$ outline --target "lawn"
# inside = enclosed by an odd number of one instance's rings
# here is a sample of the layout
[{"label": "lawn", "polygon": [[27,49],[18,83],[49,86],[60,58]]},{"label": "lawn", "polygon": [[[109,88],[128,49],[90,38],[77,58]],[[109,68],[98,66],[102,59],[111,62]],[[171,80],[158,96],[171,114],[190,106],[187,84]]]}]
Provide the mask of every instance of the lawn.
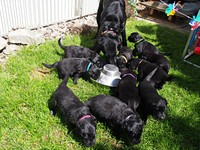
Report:
[{"label": "lawn", "polygon": [[[0,141],[1,149],[60,149],[75,150],[90,149],[107,150],[120,149],[127,150],[131,149],[150,150],[197,150],[200,146],[200,99],[199,95],[200,81],[200,70],[197,68],[182,61],[181,56],[185,45],[187,41],[188,35],[176,31],[143,21],[137,21],[130,18],[127,22],[127,37],[132,32],[139,32],[144,38],[158,47],[160,51],[173,53],[169,58],[171,65],[171,69],[169,73],[172,77],[172,81],[166,83],[162,89],[158,91],[160,95],[166,98],[168,102],[167,117],[165,121],[156,121],[150,116],[143,130],[141,143],[137,145],[126,145],[122,140],[118,140],[112,135],[110,130],[102,123],[97,122],[97,132],[96,143],[94,147],[88,148],[83,145],[81,140],[77,135],[73,127],[64,124],[58,116],[51,117],[48,107],[48,100],[61,81],[58,77],[56,70],[50,70],[43,67],[41,63],[52,63],[61,59],[64,51],[58,47],[57,40],[52,41],[48,41],[38,46],[26,46],[15,55],[10,57],[7,62],[6,66],[0,66]],[[78,80],[78,84],[75,86],[70,78],[68,85],[79,98],[83,102],[93,96],[100,94],[109,94],[110,90],[109,87],[103,86],[96,83],[92,84],[81,79]],[[94,42],[94,32],[86,35],[66,35],[63,43],[66,45],[81,45],[87,47],[91,47]],[[128,47],[133,47],[133,44],[128,42]]]}]

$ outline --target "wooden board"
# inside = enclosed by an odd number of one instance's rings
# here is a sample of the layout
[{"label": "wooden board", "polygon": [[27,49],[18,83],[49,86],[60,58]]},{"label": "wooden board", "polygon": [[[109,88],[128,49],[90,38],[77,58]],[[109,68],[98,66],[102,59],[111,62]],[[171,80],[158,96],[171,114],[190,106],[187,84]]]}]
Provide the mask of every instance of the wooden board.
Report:
[{"label": "wooden board", "polygon": [[[146,2],[140,2],[140,4],[145,6],[149,8],[150,8],[150,14],[153,15],[154,11],[155,10],[162,11],[160,12],[165,12],[165,11],[167,7],[166,5],[160,2],[154,1],[150,1]],[[175,13],[176,16],[183,17],[183,16],[177,13]],[[169,16],[168,19],[169,20],[171,21],[172,17],[173,16]]]}]

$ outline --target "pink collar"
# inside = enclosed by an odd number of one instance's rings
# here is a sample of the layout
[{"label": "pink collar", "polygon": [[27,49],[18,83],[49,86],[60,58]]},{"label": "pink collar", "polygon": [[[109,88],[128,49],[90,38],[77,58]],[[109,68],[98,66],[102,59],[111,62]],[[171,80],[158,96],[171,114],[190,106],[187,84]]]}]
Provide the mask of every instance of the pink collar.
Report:
[{"label": "pink collar", "polygon": [[102,34],[102,35],[110,33],[111,34],[114,36],[116,36],[116,34],[112,29],[110,30],[106,30],[100,34]]},{"label": "pink collar", "polygon": [[127,73],[125,74],[121,77],[130,76],[135,79],[137,80],[137,79],[134,75],[130,73]]},{"label": "pink collar", "polygon": [[82,117],[78,120],[80,121],[87,118],[92,118],[92,116],[90,115],[86,115]]}]

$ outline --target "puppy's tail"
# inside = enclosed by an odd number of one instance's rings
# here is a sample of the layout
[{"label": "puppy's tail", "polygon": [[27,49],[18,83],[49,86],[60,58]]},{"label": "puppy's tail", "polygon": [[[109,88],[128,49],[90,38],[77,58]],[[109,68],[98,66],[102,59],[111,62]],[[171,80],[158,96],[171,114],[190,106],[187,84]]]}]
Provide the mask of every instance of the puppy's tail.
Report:
[{"label": "puppy's tail", "polygon": [[56,68],[57,67],[59,63],[57,62],[53,63],[55,64],[50,64],[42,63],[44,67],[45,66],[47,68]]},{"label": "puppy's tail", "polygon": [[62,46],[61,39],[60,37],[58,40],[58,44],[60,47],[61,48],[64,50],[68,47],[63,45]]},{"label": "puppy's tail", "polygon": [[144,80],[149,81],[150,81],[152,77],[155,73],[157,70],[157,66],[155,69],[146,76]]}]

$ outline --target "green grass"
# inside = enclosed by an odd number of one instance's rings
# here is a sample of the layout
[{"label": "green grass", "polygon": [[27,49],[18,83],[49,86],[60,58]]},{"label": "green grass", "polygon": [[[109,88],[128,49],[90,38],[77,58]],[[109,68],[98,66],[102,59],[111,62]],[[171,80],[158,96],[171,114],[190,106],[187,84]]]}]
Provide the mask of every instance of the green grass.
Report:
[{"label": "green grass", "polygon": [[[200,108],[200,100],[199,96],[200,84],[200,74],[199,69],[192,66],[182,61],[181,56],[185,45],[187,41],[188,35],[181,33],[153,24],[142,21],[138,21],[129,19],[127,22],[127,37],[132,32],[139,32],[145,39],[154,44],[163,52],[171,52],[173,53],[169,58],[171,65],[170,73],[173,77],[172,81],[167,83],[159,93],[168,100],[167,120],[161,121],[155,121],[150,117],[144,129],[141,143],[137,145],[127,145],[122,141],[116,140],[109,130],[102,123],[98,122],[97,127],[96,145],[92,148],[88,148],[83,145],[80,138],[77,136],[73,127],[63,124],[58,116],[52,117],[49,112],[48,105],[48,100],[61,81],[59,79],[55,70],[50,71],[42,66],[42,62],[52,63],[61,59],[63,52],[58,46],[57,41],[48,41],[38,46],[33,46],[25,47],[14,56],[10,57],[5,67],[0,66],[0,141],[1,149],[67,149],[71,150],[94,149],[102,150],[121,149],[127,150],[131,149],[150,150],[197,150],[200,146]],[[78,84],[75,86],[70,78],[68,85],[83,102],[93,96],[100,94],[109,94],[109,88],[101,85],[89,83],[81,79],[78,80]],[[94,42],[93,38],[96,33],[91,33],[87,35],[66,35],[64,42],[65,45],[80,45],[88,47],[92,46]],[[133,47],[133,44],[128,42],[128,47]]]}]

